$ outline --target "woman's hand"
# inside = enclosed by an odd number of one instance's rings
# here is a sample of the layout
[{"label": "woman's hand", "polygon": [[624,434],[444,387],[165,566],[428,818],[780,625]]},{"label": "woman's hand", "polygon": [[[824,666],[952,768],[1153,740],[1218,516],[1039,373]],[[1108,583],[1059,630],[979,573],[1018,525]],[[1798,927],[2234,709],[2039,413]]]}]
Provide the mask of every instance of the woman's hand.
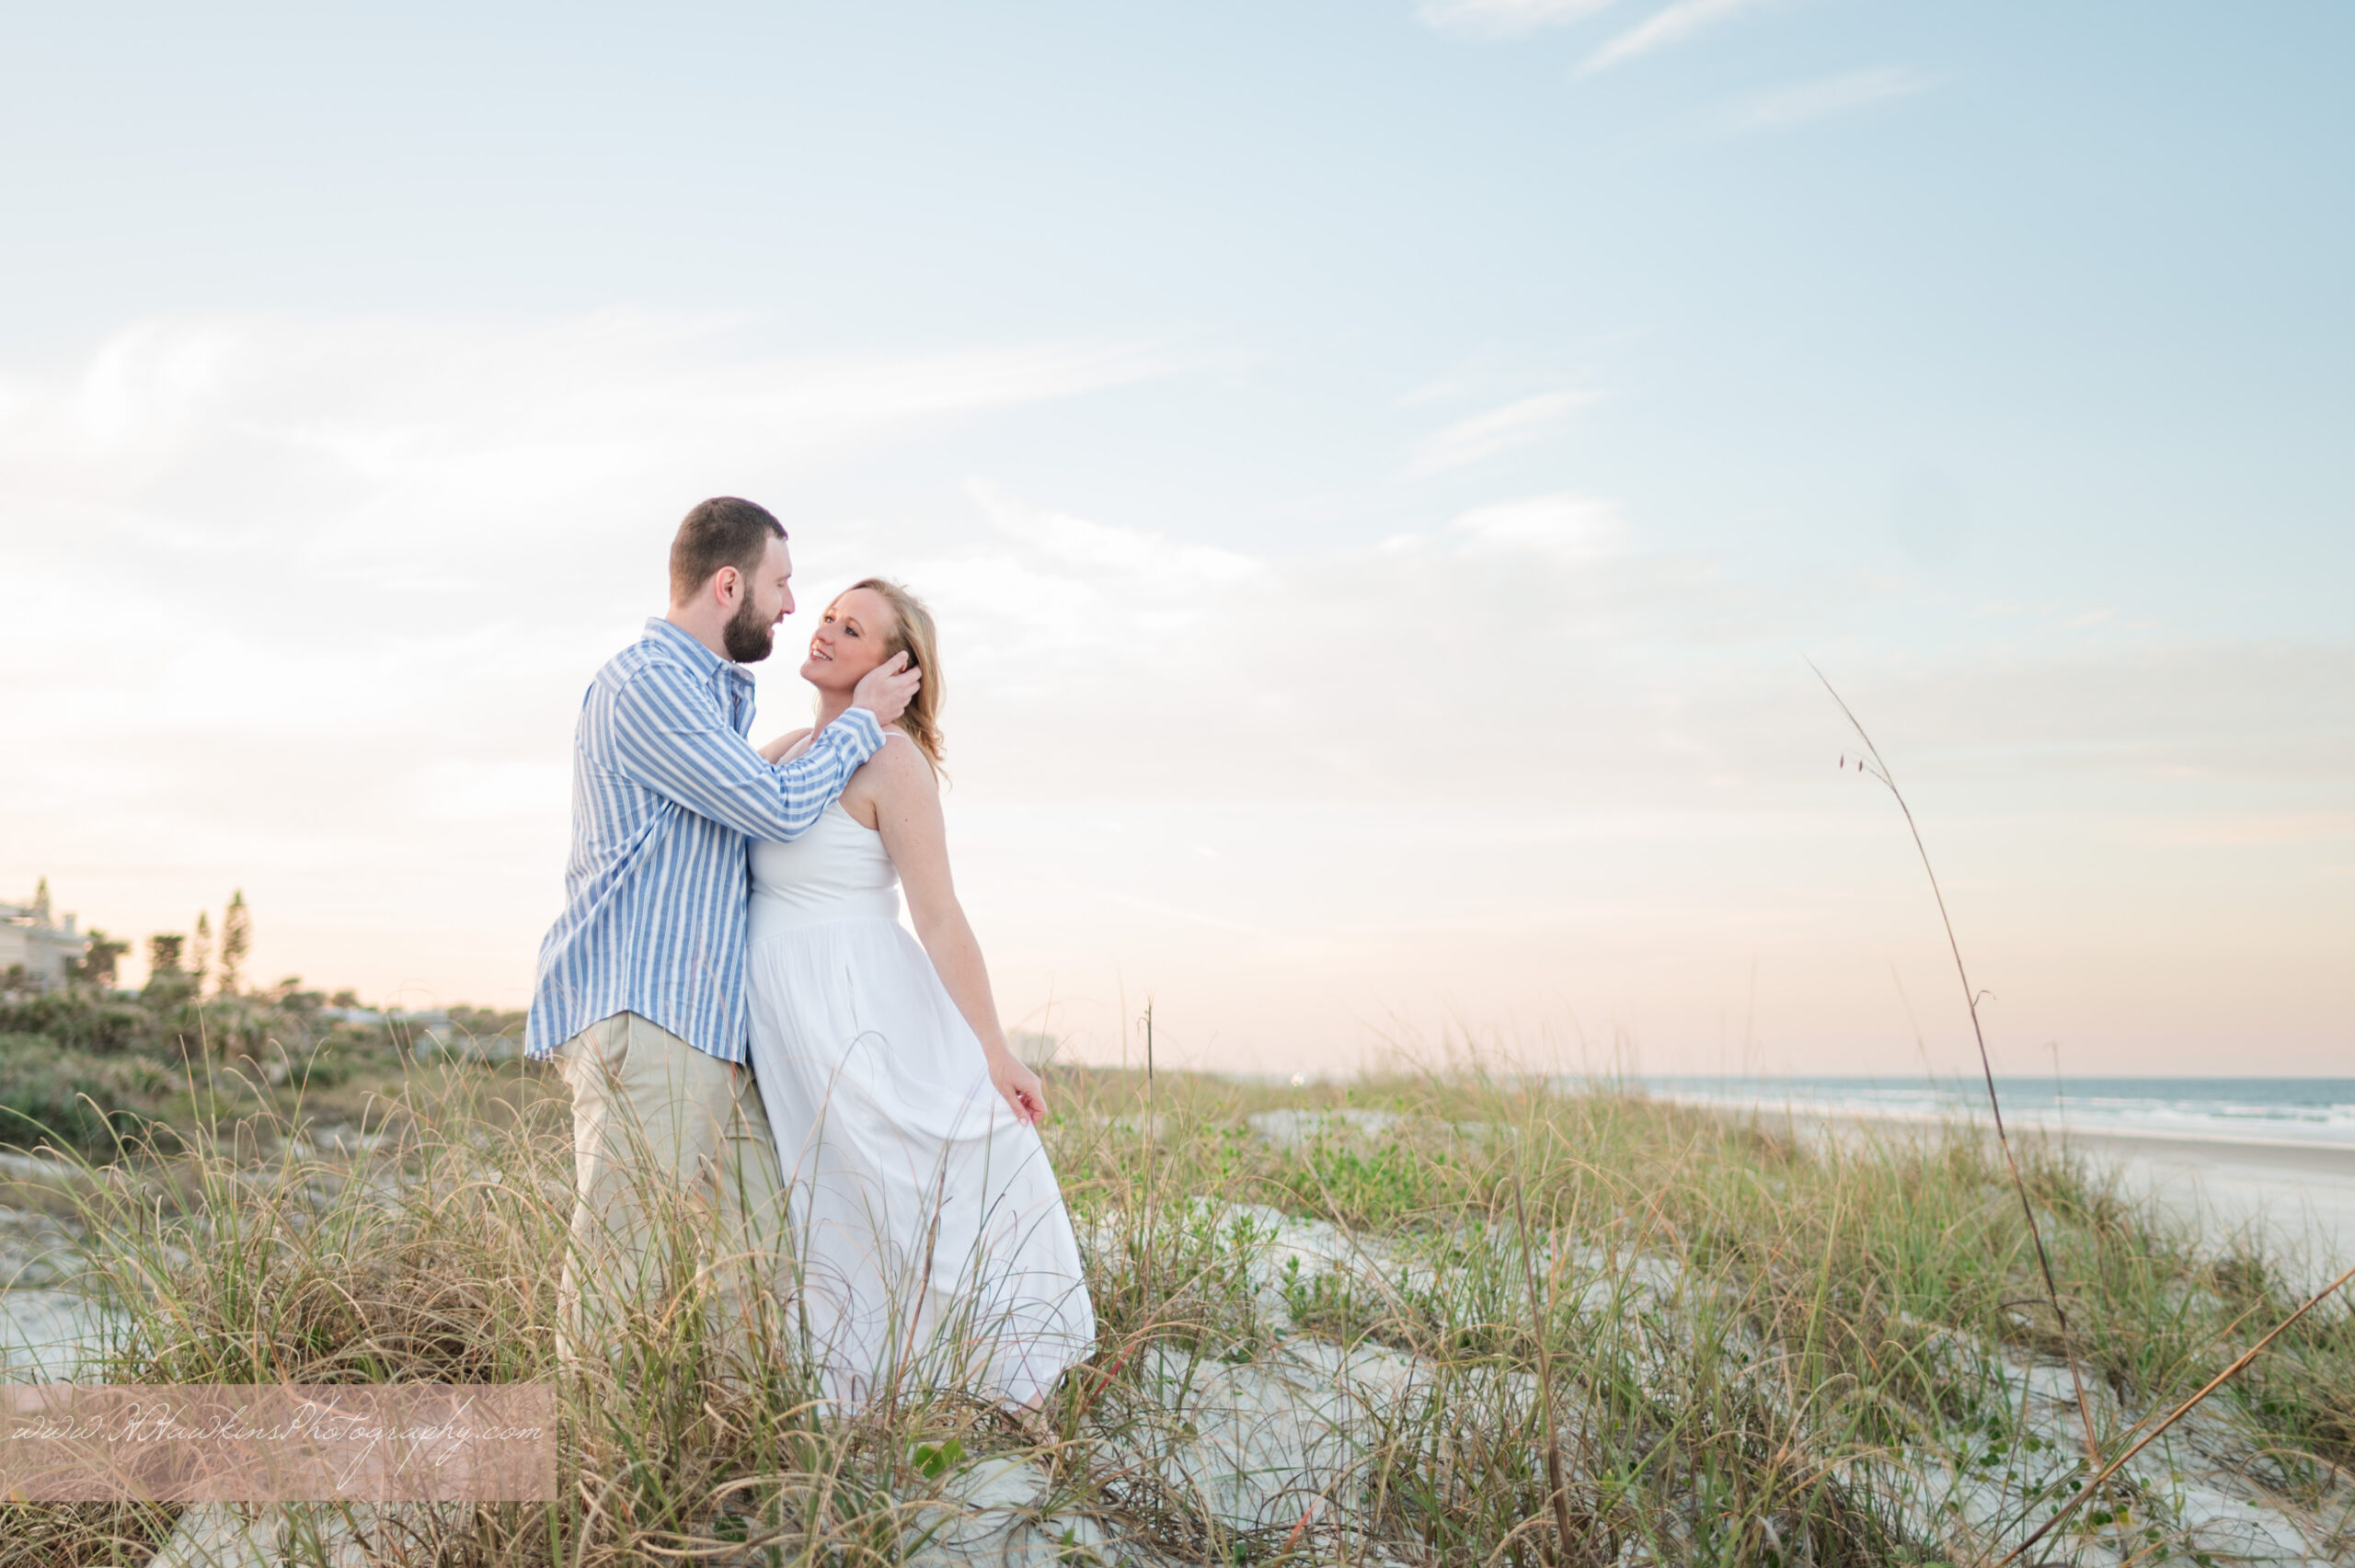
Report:
[{"label": "woman's hand", "polygon": [[994,1084],[1019,1119],[1035,1127],[1043,1122],[1046,1112],[1042,1083],[1037,1074],[1005,1049],[1000,1048],[989,1054],[990,1075]]}]

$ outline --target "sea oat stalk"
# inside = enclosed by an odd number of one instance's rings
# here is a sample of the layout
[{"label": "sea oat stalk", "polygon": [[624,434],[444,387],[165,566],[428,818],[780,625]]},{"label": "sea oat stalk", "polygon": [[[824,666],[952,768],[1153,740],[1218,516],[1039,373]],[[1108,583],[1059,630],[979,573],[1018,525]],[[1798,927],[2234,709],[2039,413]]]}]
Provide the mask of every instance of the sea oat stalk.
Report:
[{"label": "sea oat stalk", "polygon": [[1867,755],[1855,759],[1856,770],[1884,785],[1898,804],[1923,864],[1936,901],[1969,1011],[1997,1139],[2016,1191],[2038,1260],[2048,1300],[2055,1317],[2084,1429],[2085,1444],[2090,1466],[2098,1471],[2102,1465],[2095,1427],[2066,1314],[2060,1299],[2042,1232],[2004,1123],[1978,1007],[1981,994],[1971,986],[1954,926],[1919,827],[1894,777],[1867,730],[1821,670],[1809,660],[1809,666],[1862,741]]}]

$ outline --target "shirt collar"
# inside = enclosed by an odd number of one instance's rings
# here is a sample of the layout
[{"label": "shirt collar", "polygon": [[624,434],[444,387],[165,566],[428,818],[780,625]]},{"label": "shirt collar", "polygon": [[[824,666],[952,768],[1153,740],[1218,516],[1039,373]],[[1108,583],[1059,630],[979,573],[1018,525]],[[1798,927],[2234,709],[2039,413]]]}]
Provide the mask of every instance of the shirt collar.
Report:
[{"label": "shirt collar", "polygon": [[706,677],[720,670],[749,686],[754,681],[751,672],[740,664],[721,658],[684,630],[661,617],[653,617],[646,623],[646,638],[661,643],[690,662],[691,666]]}]

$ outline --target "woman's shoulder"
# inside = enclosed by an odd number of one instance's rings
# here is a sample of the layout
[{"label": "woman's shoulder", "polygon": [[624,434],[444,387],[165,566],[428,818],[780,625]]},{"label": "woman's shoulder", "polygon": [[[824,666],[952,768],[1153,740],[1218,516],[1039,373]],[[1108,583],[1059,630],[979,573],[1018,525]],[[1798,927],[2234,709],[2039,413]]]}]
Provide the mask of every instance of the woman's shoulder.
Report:
[{"label": "woman's shoulder", "polygon": [[913,738],[897,726],[885,728],[883,746],[870,758],[870,765],[879,765],[889,777],[921,781],[928,787],[936,787],[936,778],[929,762]]},{"label": "woman's shoulder", "polygon": [[855,782],[869,790],[896,794],[920,789],[928,793],[937,793],[937,779],[919,746],[895,725],[884,728],[884,743],[854,774]]},{"label": "woman's shoulder", "polygon": [[863,827],[877,828],[882,810],[915,807],[926,796],[937,797],[938,784],[919,749],[896,727],[886,727],[886,743],[855,772],[841,795],[845,809]]}]

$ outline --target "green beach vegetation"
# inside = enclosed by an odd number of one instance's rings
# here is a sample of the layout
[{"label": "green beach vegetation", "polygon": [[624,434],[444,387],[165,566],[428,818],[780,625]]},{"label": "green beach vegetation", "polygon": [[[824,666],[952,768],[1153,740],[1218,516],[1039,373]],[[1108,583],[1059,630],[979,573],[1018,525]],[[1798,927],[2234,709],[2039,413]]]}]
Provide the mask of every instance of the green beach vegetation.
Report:
[{"label": "green beach vegetation", "polygon": [[[569,1212],[569,1121],[563,1086],[538,1066],[443,1059],[410,1067],[375,1100],[366,1140],[322,1138],[316,1103],[297,1092],[49,1183],[43,1203],[69,1205],[114,1325],[97,1374],[117,1382],[553,1382],[563,1408],[557,1502],[360,1510],[339,1520],[383,1561],[592,1565],[695,1561],[856,1565],[963,1561],[1496,1564],[1993,1563],[2081,1484],[2089,1457],[2016,1191],[1989,1141],[1967,1127],[1814,1133],[1662,1104],[1619,1086],[1504,1071],[1476,1060],[1290,1088],[1191,1074],[1058,1068],[1049,1138],[1088,1261],[1099,1348],[1034,1418],[987,1408],[914,1368],[858,1417],[823,1414],[787,1304],[764,1296],[745,1322],[718,1325],[703,1216],[684,1204],[662,1212],[663,1293],[610,1326],[609,1356],[568,1370],[554,1346],[557,1280]],[[2039,1546],[2031,1561],[2202,1563],[2355,1551],[2355,1310],[2327,1301]],[[2068,1149],[2021,1147],[2105,1459],[2297,1305],[2284,1260],[2142,1206]],[[169,1506],[0,1506],[0,1565],[144,1562],[181,1513]]]},{"label": "green beach vegetation", "polygon": [[209,911],[197,917],[195,934],[160,933],[147,939],[147,979],[135,990],[117,988],[118,959],[131,945],[95,929],[63,986],[43,990],[0,988],[0,1149],[55,1145],[86,1157],[107,1158],[121,1139],[169,1143],[181,1128],[245,1119],[255,1128],[274,1126],[274,1113],[302,1097],[316,1120],[364,1123],[375,1101],[398,1094],[418,1055],[499,1056],[520,1050],[523,1013],[461,1006],[410,1013],[364,1007],[348,990],[330,995],[290,976],[265,989],[247,986],[244,972],[253,933],[251,912],[239,891],[224,909],[217,944]]},{"label": "green beach vegetation", "polygon": [[0,1148],[61,1147],[85,1157],[109,1158],[120,1139],[169,1143],[181,1128],[248,1117],[258,1128],[277,1125],[270,1113],[303,1099],[315,1119],[364,1123],[377,1101],[400,1093],[418,1054],[510,1054],[520,1047],[522,1013],[457,1007],[419,1015],[327,1006],[327,999],[291,979],[266,991],[193,998],[169,984],[132,993],[72,990],[0,1002]]}]

